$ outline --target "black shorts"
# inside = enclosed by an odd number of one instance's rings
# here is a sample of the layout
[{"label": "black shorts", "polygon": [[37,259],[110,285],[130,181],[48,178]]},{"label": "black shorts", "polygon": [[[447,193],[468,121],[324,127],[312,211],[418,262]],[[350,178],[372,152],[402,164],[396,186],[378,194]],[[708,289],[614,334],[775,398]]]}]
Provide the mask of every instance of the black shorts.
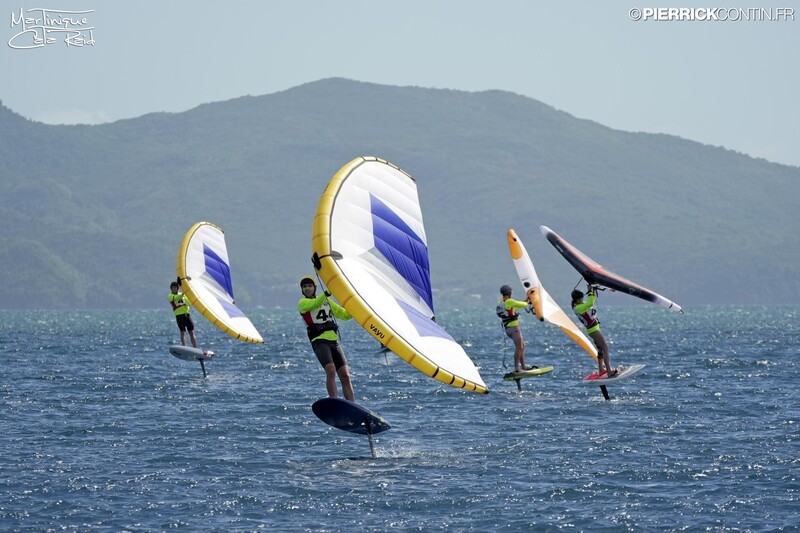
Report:
[{"label": "black shorts", "polygon": [[324,367],[332,362],[337,370],[344,366],[347,366],[347,359],[341,346],[337,341],[333,341],[322,339],[312,341],[312,347],[320,364]]},{"label": "black shorts", "polygon": [[190,332],[194,330],[194,326],[189,313],[184,313],[186,314],[176,315],[176,321],[180,331],[184,332],[188,330]]}]

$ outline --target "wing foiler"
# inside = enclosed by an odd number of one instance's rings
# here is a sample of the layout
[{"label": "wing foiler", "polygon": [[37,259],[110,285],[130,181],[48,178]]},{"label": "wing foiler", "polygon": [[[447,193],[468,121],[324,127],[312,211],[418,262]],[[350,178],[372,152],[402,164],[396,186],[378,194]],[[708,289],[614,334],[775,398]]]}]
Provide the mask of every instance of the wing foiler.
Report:
[{"label": "wing foiler", "polygon": [[177,256],[177,274],[180,279],[183,292],[188,296],[190,304],[196,308],[206,319],[223,331],[238,339],[253,343],[262,343],[263,339],[248,317],[235,304],[228,255],[223,230],[210,222],[197,222],[185,235]]},{"label": "wing foiler", "polygon": [[674,302],[653,291],[635,283],[607,270],[598,263],[587,256],[546,226],[541,226],[540,231],[556,249],[582,276],[588,283],[601,285],[617,291],[631,295],[679,313],[683,312],[682,307]]},{"label": "wing foiler", "polygon": [[328,289],[361,326],[395,354],[425,374],[453,387],[484,393],[489,392],[473,362],[463,349],[434,319],[434,313],[427,242],[415,180],[395,165],[374,157],[357,157],[341,168],[332,178],[320,199],[313,224],[312,249],[315,267]]},{"label": "wing foiler", "polygon": [[507,238],[510,251],[516,271],[536,314],[540,321],[547,321],[557,326],[592,357],[597,361],[597,352],[594,345],[558,305],[541,284],[533,264],[525,247],[513,228],[507,231]]}]

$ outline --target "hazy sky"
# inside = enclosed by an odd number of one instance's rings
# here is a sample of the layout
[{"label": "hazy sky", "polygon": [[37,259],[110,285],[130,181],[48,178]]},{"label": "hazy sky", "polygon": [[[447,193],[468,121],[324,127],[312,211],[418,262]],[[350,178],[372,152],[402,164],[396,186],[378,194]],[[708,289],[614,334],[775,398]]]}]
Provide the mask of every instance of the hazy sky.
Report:
[{"label": "hazy sky", "polygon": [[[670,134],[800,167],[800,5],[790,0],[627,1],[443,0],[233,0],[226,2],[170,0],[85,0],[3,1],[0,13],[0,98],[5,106],[26,117],[49,123],[103,123],[159,111],[180,112],[204,103],[276,92],[323,78],[339,77],[390,85],[456,89],[470,91],[501,89],[529,96],[571,114],[623,130]],[[50,26],[57,29],[69,17],[85,30],[78,36],[94,40],[94,45],[66,46],[64,32],[44,31],[35,22],[24,28],[19,16],[42,19],[41,9],[49,9]],[[691,13],[696,18],[717,18],[721,20],[634,20],[637,9],[687,7],[704,8]],[[742,20],[743,10],[761,7],[760,18],[776,17],[780,20]],[[33,49],[35,36],[53,40]],[[62,11],[89,11],[82,14],[66,14]]]}]

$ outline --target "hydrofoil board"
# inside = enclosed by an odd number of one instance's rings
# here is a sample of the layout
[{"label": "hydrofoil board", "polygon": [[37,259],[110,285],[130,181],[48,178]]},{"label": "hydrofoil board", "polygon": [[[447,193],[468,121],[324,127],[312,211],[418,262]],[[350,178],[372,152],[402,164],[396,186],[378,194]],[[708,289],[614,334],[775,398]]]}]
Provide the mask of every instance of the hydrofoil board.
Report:
[{"label": "hydrofoil board", "polygon": [[170,354],[180,359],[190,361],[198,361],[209,360],[215,356],[215,352],[181,345],[174,345],[169,347]]},{"label": "hydrofoil board", "polygon": [[548,373],[554,370],[554,366],[545,366],[547,367],[537,368],[525,371],[508,373],[503,376],[503,379],[508,381],[540,376]]},{"label": "hydrofoil board", "polygon": [[312,404],[312,410],[317,417],[324,422],[336,428],[353,433],[371,435],[383,432],[391,428],[388,422],[380,415],[354,402],[345,399],[328,397],[318,400]]},{"label": "hydrofoil board", "polygon": [[589,385],[605,385],[628,378],[636,374],[643,369],[647,365],[632,365],[627,367],[621,366],[617,367],[618,373],[612,377],[606,377],[606,373],[600,374],[595,372],[587,376],[583,379],[583,383]]}]

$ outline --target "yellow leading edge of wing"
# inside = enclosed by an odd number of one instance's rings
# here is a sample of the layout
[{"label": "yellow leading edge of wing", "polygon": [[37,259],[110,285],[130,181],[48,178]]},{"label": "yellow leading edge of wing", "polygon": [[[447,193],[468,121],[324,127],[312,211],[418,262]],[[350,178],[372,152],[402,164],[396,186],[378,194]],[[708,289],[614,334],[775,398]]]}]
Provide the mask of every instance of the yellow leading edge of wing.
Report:
[{"label": "yellow leading edge of wing", "polygon": [[190,304],[198,310],[205,318],[219,329],[237,339],[252,343],[264,343],[263,339],[249,320],[243,316],[238,319],[239,324],[233,325],[229,318],[224,316],[220,309],[215,311],[219,306],[206,296],[200,296],[208,293],[201,286],[201,282],[196,273],[190,273],[187,267],[187,258],[192,240],[198,231],[210,229],[223,234],[222,229],[209,222],[198,222],[191,227],[185,235],[177,255],[177,274],[181,281],[181,289],[188,298]]},{"label": "yellow leading edge of wing", "polygon": [[509,229],[507,233],[507,240],[514,265],[524,289],[526,290],[538,318],[556,325],[570,338],[586,351],[588,355],[597,361],[597,350],[576,324],[569,318],[542,286],[529,255],[514,229]]},{"label": "yellow leading edge of wing", "polygon": [[[542,301],[540,293],[539,286],[527,287],[527,297],[531,304],[538,319],[542,321],[545,319],[543,314]],[[524,253],[521,243],[513,229],[509,229],[507,233],[507,238],[512,259],[516,261],[522,261]]]},{"label": "yellow leading edge of wing", "polygon": [[401,358],[423,373],[441,382],[454,387],[481,393],[489,393],[488,388],[482,383],[477,383],[455,375],[423,355],[401,337],[385,321],[375,314],[373,310],[355,290],[331,254],[331,218],[336,198],[345,180],[360,166],[366,163],[375,162],[384,164],[399,172],[405,173],[394,165],[376,157],[357,157],[341,168],[330,181],[320,199],[313,223],[312,238],[312,250],[315,257],[319,260],[316,266],[320,277],[331,293],[359,324],[377,340]]}]

